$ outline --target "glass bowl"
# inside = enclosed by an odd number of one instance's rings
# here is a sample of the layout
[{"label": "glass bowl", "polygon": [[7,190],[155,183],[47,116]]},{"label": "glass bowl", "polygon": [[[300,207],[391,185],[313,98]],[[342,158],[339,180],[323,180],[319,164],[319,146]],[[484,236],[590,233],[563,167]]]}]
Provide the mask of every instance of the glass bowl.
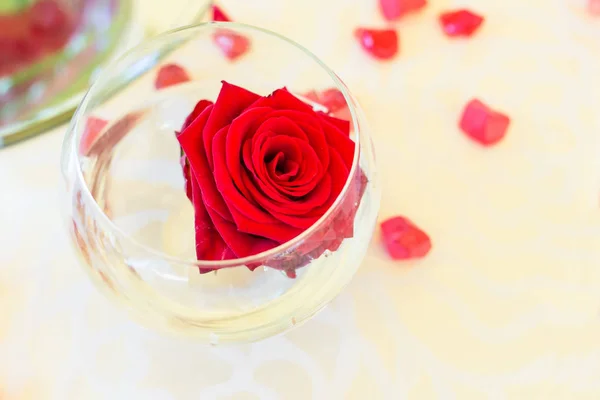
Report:
[{"label": "glass bowl", "polygon": [[[186,335],[210,343],[254,341],[282,332],[305,321],[332,300],[352,278],[366,253],[375,225],[380,195],[375,171],[373,147],[363,112],[339,78],[311,53],[292,41],[269,31],[241,24],[227,23],[209,23],[184,28],[159,35],[129,52],[104,70],[90,89],[75,114],[63,144],[62,169],[67,192],[66,208],[69,229],[83,264],[95,282],[112,298],[118,300],[142,323],[160,330]],[[249,257],[218,261],[196,260],[194,233],[194,209],[187,197],[180,161],[180,149],[176,135],[200,98],[215,101],[223,80],[265,96],[283,87],[316,110],[332,114],[334,109],[318,94],[335,92],[339,95],[334,115],[349,120],[355,151],[349,176],[335,202],[317,222],[297,237],[275,248]],[[154,86],[160,66],[174,63],[183,67],[191,77],[190,81],[158,90]],[[223,56],[223,38],[245,37],[251,45],[249,51],[233,60]],[[117,97],[110,96],[114,82],[131,83]],[[109,122],[99,133],[89,130],[98,117]],[[168,53],[163,59],[156,56]]]}]

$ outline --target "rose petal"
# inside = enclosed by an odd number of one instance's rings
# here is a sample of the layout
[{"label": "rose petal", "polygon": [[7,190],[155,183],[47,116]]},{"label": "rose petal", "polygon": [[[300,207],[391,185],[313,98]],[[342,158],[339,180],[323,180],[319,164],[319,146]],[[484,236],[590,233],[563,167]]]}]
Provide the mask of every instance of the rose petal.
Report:
[{"label": "rose petal", "polygon": [[160,67],[155,80],[155,88],[159,90],[168,87],[176,85],[181,83],[190,81],[190,77],[184,68],[176,64],[167,64]]},{"label": "rose petal", "polygon": [[217,260],[232,259],[236,256],[223,240],[216,229],[206,209],[200,187],[195,178],[192,178],[192,198],[194,206],[195,216],[195,227],[196,255],[198,260]]},{"label": "rose petal", "polygon": [[239,232],[235,224],[224,219],[217,213],[209,208],[206,208],[217,230],[225,242],[235,254],[239,258],[257,254],[271,249],[277,246],[278,243],[269,239],[258,237],[244,233]]},{"label": "rose petal", "polygon": [[202,139],[202,134],[203,130],[214,109],[215,105],[211,105],[204,110],[194,121],[193,123],[182,132],[177,137],[191,167],[192,173],[201,189],[206,206],[218,212],[224,218],[228,220],[232,220],[231,214],[224,201],[218,191],[215,183],[212,170],[208,164],[207,157],[207,151],[204,147]]},{"label": "rose petal", "polygon": [[355,149],[355,142],[350,139],[347,134],[338,129],[337,126],[326,121],[322,124],[328,144],[338,152],[345,164],[348,170],[350,170],[353,162]]},{"label": "rose petal", "polygon": [[231,20],[227,14],[218,6],[213,4],[212,7],[213,14],[212,21],[219,22],[230,22]]},{"label": "rose petal", "polygon": [[395,30],[387,29],[370,29],[360,28],[355,31],[355,36],[365,51],[366,51],[374,57],[381,60],[388,60],[394,57],[398,52],[399,46],[398,35]]},{"label": "rose petal", "polygon": [[251,202],[236,188],[226,165],[225,158],[218,154],[225,154],[226,144],[226,138],[228,133],[226,129],[221,129],[214,138],[212,151],[215,160],[214,171],[213,170],[216,186],[227,204],[230,211],[234,208],[245,215],[261,223],[277,223],[278,221],[262,209]]},{"label": "rose petal", "polygon": [[334,117],[331,116],[324,113],[318,112],[320,113],[317,113],[321,119],[337,127],[340,131],[349,136],[351,128],[351,124],[349,119],[342,119]]},{"label": "rose petal", "polygon": [[[228,125],[246,109],[261,97],[256,94],[251,92],[238,86],[233,85],[223,81],[221,90],[216,101],[212,112],[207,122],[202,135],[205,149],[212,149],[212,140],[217,131]],[[207,159],[211,169],[213,165],[212,153],[208,152]]]},{"label": "rose petal", "polygon": [[304,112],[288,110],[278,110],[269,115],[269,118],[286,117],[299,127],[301,131],[305,134],[311,146],[317,155],[323,167],[323,172],[327,170],[329,163],[329,156],[327,140],[325,139],[321,121],[314,114]]},{"label": "rose petal", "polygon": [[292,94],[286,88],[276,90],[269,96],[263,97],[254,105],[257,107],[270,107],[277,110],[293,110],[313,113],[313,108],[311,106]]},{"label": "rose petal", "polygon": [[181,129],[182,132],[185,129],[209,106],[214,104],[210,101],[206,100],[200,100],[195,106],[194,110],[189,114],[184,123]]},{"label": "rose petal", "polygon": [[439,21],[446,35],[450,37],[465,36],[472,36],[478,29],[484,21],[483,17],[468,10],[464,9],[442,13],[439,18]]}]

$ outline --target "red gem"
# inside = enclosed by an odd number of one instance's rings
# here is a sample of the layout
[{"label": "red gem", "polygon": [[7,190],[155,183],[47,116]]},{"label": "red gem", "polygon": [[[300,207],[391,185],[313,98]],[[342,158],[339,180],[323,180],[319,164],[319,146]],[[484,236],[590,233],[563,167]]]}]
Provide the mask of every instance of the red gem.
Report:
[{"label": "red gem", "polygon": [[384,29],[381,30],[377,29],[368,29],[360,28],[355,31],[355,35],[364,49],[374,57],[380,59],[385,60],[393,58],[398,53],[398,36],[396,30]]},{"label": "red gem", "polygon": [[493,110],[477,99],[472,99],[466,106],[461,117],[460,126],[461,130],[474,140],[486,146],[494,144],[501,140],[505,135],[510,122],[510,118],[503,114]]},{"label": "red gem", "polygon": [[94,142],[95,142],[99,135],[109,122],[105,120],[100,118],[90,116],[86,122],[86,126],[81,138],[79,150],[81,154],[86,155]]},{"label": "red gem", "polygon": [[156,89],[160,89],[186,82],[190,80],[189,76],[185,69],[180,66],[176,64],[167,64],[160,67],[155,80],[155,85]]},{"label": "red gem", "polygon": [[328,112],[334,113],[344,108],[347,108],[347,104],[342,92],[335,88],[331,88],[323,91],[320,96],[320,103],[324,105],[330,111]]},{"label": "red gem", "polygon": [[483,17],[465,9],[443,13],[439,16],[439,20],[442,27],[447,36],[453,37],[460,36],[469,36],[473,35],[483,22],[484,18]]},{"label": "red gem", "polygon": [[381,224],[381,228],[384,242],[389,255],[395,260],[402,260],[414,258],[421,258],[428,254],[431,248],[431,241],[428,235],[416,226],[409,220],[404,217],[399,216],[388,219]]},{"label": "red gem", "polygon": [[215,5],[212,6],[213,16],[212,21],[219,22],[230,22],[231,20],[227,14],[219,7]]},{"label": "red gem", "polygon": [[233,61],[245,53],[250,47],[250,40],[243,36],[234,32],[227,30],[221,30],[216,32],[213,38],[218,47],[221,49],[227,58]]},{"label": "red gem", "polygon": [[600,0],[588,0],[588,12],[593,15],[600,16]]},{"label": "red gem", "polygon": [[404,14],[411,12],[416,11],[426,6],[427,3],[426,0],[380,0],[379,2],[382,13],[386,20],[395,20],[399,18]]},{"label": "red gem", "polygon": [[309,91],[309,92],[302,94],[302,97],[304,97],[309,100],[314,102],[319,103],[319,94],[314,90]]}]

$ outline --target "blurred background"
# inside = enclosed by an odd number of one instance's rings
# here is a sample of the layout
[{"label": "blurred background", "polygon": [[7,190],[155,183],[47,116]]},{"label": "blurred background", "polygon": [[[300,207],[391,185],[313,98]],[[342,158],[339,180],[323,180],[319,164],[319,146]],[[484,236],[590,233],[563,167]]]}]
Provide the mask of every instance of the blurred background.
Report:
[{"label": "blurred background", "polygon": [[[433,239],[433,250],[424,261],[394,262],[384,253],[377,233],[362,268],[347,289],[315,319],[290,333],[255,344],[218,348],[171,340],[139,327],[96,292],[75,259],[61,219],[62,193],[58,161],[66,121],[103,64],[145,38],[170,28],[209,19],[206,2],[197,0],[0,0],[0,149],[0,249],[0,400],[49,399],[422,399],[600,399],[600,156],[600,19],[590,11],[593,0],[429,0],[425,8],[394,23],[383,20],[377,0],[223,0],[218,3],[234,20],[274,30],[304,45],[333,69],[359,100],[371,124],[383,189],[381,219],[402,213],[419,222]],[[465,138],[457,127],[462,107],[476,96],[509,115],[512,123],[505,139],[494,148],[483,148]],[[400,33],[400,54],[388,63],[367,56],[352,35],[357,27],[391,27]],[[437,20],[441,12],[464,6],[487,18],[477,35],[467,40],[451,40],[443,34]]]}]

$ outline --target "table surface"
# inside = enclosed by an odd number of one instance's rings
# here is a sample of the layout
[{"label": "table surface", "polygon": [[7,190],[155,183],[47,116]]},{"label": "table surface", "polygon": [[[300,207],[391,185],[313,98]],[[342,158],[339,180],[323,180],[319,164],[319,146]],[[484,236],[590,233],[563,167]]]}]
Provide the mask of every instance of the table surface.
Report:
[{"label": "table surface", "polygon": [[[308,323],[287,334],[250,345],[213,347],[162,337],[136,325],[95,290],[76,261],[60,217],[61,190],[58,158],[65,127],[0,152],[0,399],[158,399],[371,399],[486,398],[545,399],[600,398],[600,74],[600,19],[586,15],[581,2],[565,0],[430,0],[428,8],[397,23],[402,43],[401,55],[393,62],[379,63],[364,55],[351,36],[356,25],[384,26],[374,0],[305,0],[301,2],[266,0],[221,2],[235,19],[279,31],[307,46],[336,70],[360,101],[372,125],[383,182],[382,218],[398,214],[409,216],[431,235],[434,245],[429,257],[417,262],[392,262],[384,253],[377,232],[362,267],[350,286],[327,308]],[[493,148],[481,148],[458,131],[457,122],[462,106],[476,96],[510,115],[513,121],[506,139]],[[443,36],[435,18],[442,10],[465,5],[487,16],[484,26],[472,40],[449,40]]]}]

